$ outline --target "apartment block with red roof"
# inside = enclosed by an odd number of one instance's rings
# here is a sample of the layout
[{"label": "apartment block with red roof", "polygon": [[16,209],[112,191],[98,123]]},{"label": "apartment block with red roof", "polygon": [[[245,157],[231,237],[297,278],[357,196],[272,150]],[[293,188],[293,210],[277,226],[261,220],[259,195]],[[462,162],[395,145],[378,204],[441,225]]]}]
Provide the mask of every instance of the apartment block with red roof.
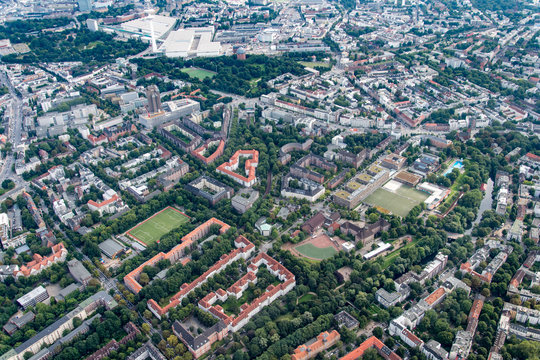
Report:
[{"label": "apartment block with red roof", "polygon": [[181,239],[181,243],[172,248],[168,253],[161,252],[145,262],[125,276],[124,281],[125,285],[134,293],[138,293],[142,290],[142,286],[138,282],[138,278],[145,266],[152,266],[161,260],[165,259],[171,261],[171,263],[175,263],[181,259],[184,253],[184,249],[189,246],[194,242],[208,235],[213,225],[220,225],[220,234],[225,233],[230,227],[229,225],[215,218],[211,218],[186,235]]},{"label": "apartment block with red roof", "polygon": [[[174,332],[188,348],[195,358],[202,356],[211,348],[212,343],[221,339],[231,332],[237,332],[248,323],[250,319],[280,296],[287,294],[296,284],[294,275],[280,263],[265,253],[260,253],[248,264],[248,273],[231,286],[227,290],[219,289],[206,295],[198,304],[199,308],[203,309],[219,319],[218,323],[195,338],[177,321],[173,326]],[[269,272],[283,282],[278,285],[269,285],[264,293],[250,303],[243,304],[238,315],[227,315],[222,307],[216,304],[216,301],[226,301],[231,295],[238,299],[248,287],[250,283],[257,283],[257,271],[262,265],[266,266]],[[238,252],[249,256],[254,249],[254,245],[243,236],[239,236],[235,241],[237,248],[230,255],[224,255],[220,261],[200,277],[190,284],[184,284],[181,289],[181,294],[173,295],[174,301],[179,301],[191,291],[203,283],[210,277],[223,269],[238,258]],[[164,315],[164,309],[157,308],[151,299],[148,305],[156,308],[151,309],[154,313],[159,312],[159,316]]]},{"label": "apartment block with red roof", "polygon": [[19,270],[14,271],[14,276],[18,277],[21,276],[26,276],[35,275],[39,273],[45,269],[51,266],[55,263],[64,261],[68,253],[68,252],[63,243],[52,245],[52,243],[47,244],[52,250],[52,254],[48,256],[42,256],[38,254],[33,254],[33,260],[25,265],[21,266]]},{"label": "apartment block with red roof", "polygon": [[[259,160],[259,152],[256,150],[238,150],[230,159],[229,161],[222,164],[216,169],[216,171],[229,177],[235,181],[246,187],[250,187],[256,183],[256,170]],[[245,176],[235,172],[239,167],[241,158],[248,158],[245,162]]]},{"label": "apartment block with red roof", "polygon": [[540,166],[540,156],[537,155],[529,152],[530,153],[528,153],[521,157],[520,161],[530,166]]},{"label": "apartment block with red roof", "polygon": [[365,351],[371,348],[376,349],[380,356],[387,360],[401,360],[401,357],[394,352],[389,348],[380,340],[376,336],[372,336],[365,341],[357,348],[340,359],[341,360],[354,360],[361,359]]},{"label": "apartment block with red roof", "polygon": [[121,198],[115,193],[114,195],[108,198],[101,201],[102,202],[97,202],[93,200],[89,200],[87,204],[90,211],[99,211],[100,215],[114,213],[126,207]]},{"label": "apartment block with red roof", "polygon": [[[225,141],[222,139],[211,139],[206,141],[203,145],[196,149],[191,152],[191,156],[192,155],[207,165],[214,161],[223,154],[225,146]],[[204,155],[208,148],[209,148],[217,143],[217,149],[213,153],[206,156]]]},{"label": "apartment block with red roof", "polygon": [[328,331],[323,332],[317,336],[316,340],[309,344],[303,344],[296,348],[291,356],[291,360],[305,360],[310,359],[314,357],[319,353],[333,346],[340,338],[340,334],[335,329],[329,333]]},{"label": "apartment block with red roof", "polygon": [[244,237],[240,236],[235,241],[236,248],[231,253],[223,255],[220,260],[199,277],[189,284],[185,283],[180,287],[180,291],[171,297],[170,302],[166,306],[162,307],[153,299],[149,300],[147,306],[154,315],[160,319],[167,314],[168,310],[177,306],[181,303],[181,302],[189,293],[202,285],[210,278],[225,269],[227,266],[240,259],[248,259],[255,250],[255,246]]}]

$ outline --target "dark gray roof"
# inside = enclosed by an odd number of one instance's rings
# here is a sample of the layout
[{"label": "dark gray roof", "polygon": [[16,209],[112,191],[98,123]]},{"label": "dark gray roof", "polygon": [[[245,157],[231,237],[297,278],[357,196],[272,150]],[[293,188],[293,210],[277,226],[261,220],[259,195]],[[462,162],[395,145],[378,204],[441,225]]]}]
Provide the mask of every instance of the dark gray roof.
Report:
[{"label": "dark gray roof", "polygon": [[118,242],[112,239],[108,239],[98,245],[101,251],[107,256],[111,258],[113,257],[119,252],[124,250],[124,247]]},{"label": "dark gray roof", "polygon": [[41,360],[47,358],[49,355],[50,357],[50,352],[47,348],[43,348],[45,349],[42,349],[37,353],[36,354],[29,358],[29,360]]},{"label": "dark gray roof", "polygon": [[208,342],[208,338],[215,332],[219,332],[227,327],[223,320],[221,320],[211,327],[207,328],[203,333],[194,338],[189,331],[186,330],[178,320],[173,323],[173,332],[178,336],[185,341],[185,342],[191,349],[196,350]]},{"label": "dark gray roof", "polygon": [[14,350],[18,354],[25,352],[30,347],[34,344],[39,341],[44,337],[49,335],[58,329],[62,325],[71,319],[67,316],[64,316],[58,320],[35,335],[31,338],[24,342]]},{"label": "dark gray roof", "polygon": [[29,312],[22,315],[23,316],[13,318],[10,322],[12,323],[19,328],[23,327],[25,325],[30,322],[35,318],[35,314],[31,311]]},{"label": "dark gray roof", "polygon": [[87,280],[91,278],[91,274],[89,272],[79,260],[73,259],[68,262],[68,268],[70,273],[77,281],[82,282]]},{"label": "dark gray roof", "polygon": [[17,328],[13,323],[9,322],[3,326],[3,329],[9,334],[10,334],[14,333],[17,329]]},{"label": "dark gray roof", "polygon": [[79,285],[75,284],[71,284],[66,287],[60,290],[58,295],[56,296],[57,300],[63,300],[67,296],[80,288]]}]

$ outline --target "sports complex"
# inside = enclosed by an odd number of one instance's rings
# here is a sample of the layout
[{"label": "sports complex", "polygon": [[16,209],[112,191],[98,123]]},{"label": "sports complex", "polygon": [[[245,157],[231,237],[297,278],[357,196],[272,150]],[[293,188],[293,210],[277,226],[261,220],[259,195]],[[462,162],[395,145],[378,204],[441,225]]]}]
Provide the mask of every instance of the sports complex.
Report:
[{"label": "sports complex", "polygon": [[288,248],[294,255],[307,258],[313,260],[322,260],[330,258],[336,254],[340,249],[340,243],[336,240],[331,239],[330,237],[324,234],[320,234],[314,237],[311,237],[303,241],[296,245],[288,244],[290,245],[283,248]]},{"label": "sports complex", "polygon": [[158,241],[162,236],[185,223],[189,222],[190,218],[186,215],[173,207],[167,207],[137,225],[126,232],[127,235],[146,246]]},{"label": "sports complex", "polygon": [[386,184],[369,195],[363,202],[384,211],[385,210],[399,216],[405,217],[413,207],[421,203],[428,198],[429,194],[418,190],[410,186],[406,185],[394,180],[390,180]]}]

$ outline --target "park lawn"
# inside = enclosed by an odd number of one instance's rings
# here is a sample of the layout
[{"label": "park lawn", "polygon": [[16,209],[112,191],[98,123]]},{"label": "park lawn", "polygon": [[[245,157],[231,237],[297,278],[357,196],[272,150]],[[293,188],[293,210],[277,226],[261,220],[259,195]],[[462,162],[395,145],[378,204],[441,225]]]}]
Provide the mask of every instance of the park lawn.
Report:
[{"label": "park lawn", "polygon": [[164,235],[185,223],[189,222],[189,217],[188,217],[172,207],[168,207],[128,231],[128,234],[143,243],[148,245],[158,241]]},{"label": "park lawn", "polygon": [[298,299],[298,304],[304,303],[312,300],[317,296],[314,294],[309,293],[305,294]]},{"label": "park lawn", "polygon": [[450,187],[451,192],[447,198],[443,201],[443,203],[438,206],[438,210],[445,209],[445,211],[441,211],[441,214],[442,213],[446,212],[447,208],[456,200],[456,195],[457,197],[463,181],[464,173],[465,172],[461,172],[454,182]]},{"label": "park lawn", "polygon": [[372,304],[367,310],[373,315],[378,314],[382,309],[376,305]]},{"label": "park lawn", "polygon": [[191,68],[184,68],[180,70],[185,73],[186,73],[191,77],[195,78],[201,81],[207,78],[211,78],[215,76],[216,74],[215,72],[199,68],[189,67]]},{"label": "park lawn", "polygon": [[99,40],[91,42],[86,45],[80,45],[79,48],[81,50],[90,50],[94,48],[99,44],[103,44],[103,41]]},{"label": "park lawn", "polygon": [[280,321],[287,320],[291,321],[294,318],[292,313],[289,313],[282,315],[278,317],[275,321],[276,322]]},{"label": "park lawn", "polygon": [[253,87],[257,86],[257,83],[262,79],[260,78],[256,78],[249,81],[251,87]]},{"label": "park lawn", "polygon": [[326,62],[318,61],[313,62],[305,61],[300,61],[299,63],[304,66],[307,67],[311,68],[320,67],[330,68],[330,64]]},{"label": "park lawn", "polygon": [[[400,250],[408,248],[414,245],[417,241],[418,240],[414,240],[410,242],[409,242],[405,245],[395,250],[389,254],[385,256],[384,260],[383,261],[382,268],[383,270],[390,266],[400,254]],[[397,239],[394,243],[393,245],[398,241],[401,239]]]},{"label": "park lawn", "polygon": [[309,243],[305,243],[307,244],[300,245],[295,248],[298,252],[305,256],[315,259],[323,260],[331,257],[335,255],[338,251],[333,247],[329,247],[321,248],[317,247]]}]

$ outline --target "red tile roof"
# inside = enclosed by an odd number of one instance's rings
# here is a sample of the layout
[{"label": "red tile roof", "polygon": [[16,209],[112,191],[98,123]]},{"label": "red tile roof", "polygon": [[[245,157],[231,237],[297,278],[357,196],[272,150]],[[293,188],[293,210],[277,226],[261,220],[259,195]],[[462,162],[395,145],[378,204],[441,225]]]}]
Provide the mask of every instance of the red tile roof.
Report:
[{"label": "red tile roof", "polygon": [[444,288],[442,287],[440,287],[428,296],[425,300],[429,305],[432,305],[440,299],[446,292]]},{"label": "red tile roof", "polygon": [[325,331],[318,335],[316,341],[309,345],[301,345],[295,349],[293,354],[291,357],[292,360],[302,360],[307,359],[313,357],[320,352],[330,347],[337,342],[340,338],[340,334],[334,329],[331,333]]},{"label": "red tile roof", "polygon": [[341,360],[356,360],[361,358],[366,350],[373,347],[377,350],[382,357],[388,360],[401,360],[400,356],[393,352],[381,341],[377,337],[373,336],[365,341],[357,348],[340,359]]},{"label": "red tile roof", "polygon": [[[220,165],[216,170],[239,180],[245,184],[252,182],[256,177],[256,168],[258,164],[259,154],[258,150],[239,150],[230,158],[229,162],[226,162]],[[241,156],[250,156],[252,157],[245,162],[245,169],[248,177],[243,176],[230,170],[238,166],[239,162]]]},{"label": "red tile roof", "polygon": [[475,299],[472,306],[468,317],[468,321],[470,321],[474,319],[478,319],[484,304],[484,301],[481,299]]},{"label": "red tile roof", "polygon": [[93,206],[97,208],[100,208],[106,206],[119,200],[120,199],[118,195],[116,194],[110,198],[99,203],[98,203],[93,200],[89,200],[87,204]]},{"label": "red tile roof", "polygon": [[34,254],[32,261],[20,267],[20,270],[14,272],[14,276],[28,276],[37,271],[39,271],[43,268],[48,266],[57,261],[67,254],[67,250],[62,242],[53,246],[48,246],[52,248],[52,254],[44,257],[38,254]]},{"label": "red tile roof", "polygon": [[[181,243],[177,245],[167,253],[161,252],[145,262],[125,276],[124,281],[126,284],[133,292],[138,293],[143,288],[136,279],[140,274],[145,266],[151,266],[163,259],[171,260],[183,252],[184,249],[192,244],[194,240],[201,238],[201,233],[206,233],[210,230],[211,226],[216,224],[221,226],[220,231],[221,234],[225,233],[230,227],[229,225],[215,218],[211,218],[186,235],[181,239]],[[188,261],[182,261],[183,265]]]},{"label": "red tile roof", "polygon": [[203,155],[204,153],[212,142],[205,143],[205,144],[194,150],[193,150],[191,154],[206,164],[210,164],[220,156],[223,154],[224,149],[225,145],[225,140],[221,139],[220,138],[218,146],[215,152],[206,157]]},{"label": "red tile roof", "polygon": [[525,155],[531,160],[536,162],[540,162],[540,156],[534,154],[529,152]]}]

